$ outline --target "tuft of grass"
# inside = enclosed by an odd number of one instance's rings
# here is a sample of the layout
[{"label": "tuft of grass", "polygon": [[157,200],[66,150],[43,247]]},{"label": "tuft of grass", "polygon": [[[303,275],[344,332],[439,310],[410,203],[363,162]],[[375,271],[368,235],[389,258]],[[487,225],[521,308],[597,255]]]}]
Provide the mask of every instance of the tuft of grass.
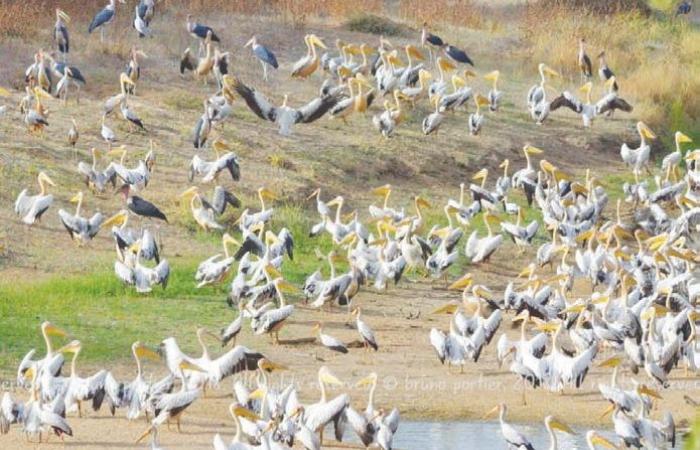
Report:
[{"label": "tuft of grass", "polygon": [[181,90],[177,90],[166,96],[164,96],[162,100],[164,104],[173,109],[178,110],[196,110],[201,108],[202,104],[201,98],[188,91]]},{"label": "tuft of grass", "polygon": [[449,25],[482,29],[485,24],[482,7],[472,0],[435,0],[428,2],[419,2],[412,0],[401,0],[399,3],[399,16],[404,20],[421,25],[426,20],[431,26],[440,25]]},{"label": "tuft of grass", "polygon": [[372,34],[390,36],[395,36],[402,35],[405,30],[403,26],[387,18],[372,14],[363,13],[361,14],[353,15],[345,22],[345,27],[351,31],[368,33]]}]

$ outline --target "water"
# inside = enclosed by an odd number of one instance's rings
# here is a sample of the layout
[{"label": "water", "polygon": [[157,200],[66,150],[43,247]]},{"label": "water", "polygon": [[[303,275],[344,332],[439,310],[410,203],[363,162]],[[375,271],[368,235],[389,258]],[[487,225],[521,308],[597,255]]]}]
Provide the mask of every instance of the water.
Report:
[{"label": "water", "polygon": [[[496,422],[448,422],[408,421],[404,419],[400,424],[398,432],[394,437],[394,447],[403,450],[446,450],[469,449],[488,449],[498,450],[507,448],[500,431],[500,424]],[[543,423],[539,424],[512,424],[530,439],[536,449],[549,449],[550,440]],[[587,449],[585,435],[588,430],[584,428],[573,428],[577,432],[576,436],[558,432],[557,435],[559,448],[568,450]],[[600,433],[610,439],[614,438],[612,431],[606,429]],[[353,434],[348,427],[347,435]]]}]

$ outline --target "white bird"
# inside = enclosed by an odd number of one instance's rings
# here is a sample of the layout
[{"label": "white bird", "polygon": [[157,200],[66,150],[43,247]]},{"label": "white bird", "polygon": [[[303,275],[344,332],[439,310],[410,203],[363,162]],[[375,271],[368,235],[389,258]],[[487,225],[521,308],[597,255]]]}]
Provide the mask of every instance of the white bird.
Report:
[{"label": "white bird", "polygon": [[22,190],[17,197],[14,206],[15,213],[21,217],[22,222],[28,225],[33,225],[35,221],[40,220],[42,216],[49,208],[53,201],[53,195],[47,193],[46,184],[53,186],[56,185],[42,170],[37,178],[40,188],[40,192],[35,195],[28,195],[28,189]]}]

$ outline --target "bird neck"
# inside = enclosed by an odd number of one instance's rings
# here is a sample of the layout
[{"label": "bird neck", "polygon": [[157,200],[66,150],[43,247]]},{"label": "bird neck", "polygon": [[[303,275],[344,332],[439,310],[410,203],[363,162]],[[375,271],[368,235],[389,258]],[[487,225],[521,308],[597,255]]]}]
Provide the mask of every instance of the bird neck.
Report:
[{"label": "bird neck", "polygon": [[327,399],[327,394],[325,385],[320,376],[319,377],[319,383],[321,392],[321,396],[320,403],[326,403]]},{"label": "bird neck", "polygon": [[556,435],[553,430],[549,424],[548,423],[546,427],[550,438],[550,445],[549,449],[552,450],[557,450],[558,448],[558,444]]},{"label": "bird neck", "polygon": [[377,385],[376,381],[374,381],[370,389],[369,393],[368,404],[367,408],[369,409],[372,408],[373,410],[374,398]]},{"label": "bird neck", "polygon": [[42,334],[46,345],[47,353],[47,357],[52,355],[53,353],[53,349],[52,345],[51,340],[48,334],[42,329]]},{"label": "bird neck", "polygon": [[39,179],[38,184],[39,182],[40,190],[40,195],[45,195],[46,191],[46,187],[45,183],[43,179]]},{"label": "bird neck", "polygon": [[327,257],[330,269],[330,277],[331,279],[335,278],[336,274],[335,270],[335,266],[332,257],[332,253],[329,253]]},{"label": "bird neck", "polygon": [[284,295],[277,285],[275,285],[275,286],[279,301],[279,306],[280,308],[284,308],[286,305],[286,300]]},{"label": "bird neck", "polygon": [[83,199],[81,195],[78,199],[76,207],[75,216],[79,216],[81,210]]},{"label": "bird neck", "polygon": [[80,350],[77,350],[73,355],[71,363],[71,368],[70,375],[71,377],[75,377],[77,376],[76,369],[76,363]]},{"label": "bird neck", "polygon": [[132,349],[132,353],[136,363],[137,371],[137,378],[141,378],[142,374],[142,367],[140,359],[135,349]]},{"label": "bird neck", "polygon": [[204,333],[198,332],[197,335],[197,339],[200,346],[202,350],[203,356],[203,358],[208,359],[210,358],[209,355],[208,349],[204,341],[203,334]]},{"label": "bird neck", "polygon": [[233,417],[236,431],[232,442],[235,443],[239,443],[241,440],[241,427],[240,420],[235,412],[232,415]]}]

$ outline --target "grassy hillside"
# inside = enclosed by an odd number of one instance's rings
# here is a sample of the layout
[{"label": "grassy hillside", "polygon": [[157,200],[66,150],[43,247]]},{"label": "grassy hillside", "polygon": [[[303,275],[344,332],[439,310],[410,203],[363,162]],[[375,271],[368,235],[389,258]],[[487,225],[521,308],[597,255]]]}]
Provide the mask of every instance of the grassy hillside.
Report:
[{"label": "grassy hillside", "polygon": [[[195,290],[192,276],[198,262],[220,250],[220,236],[198,232],[186,208],[178,204],[177,195],[188,186],[186,166],[193,154],[191,132],[204,100],[215,88],[177,74],[178,55],[192,42],[183,28],[187,11],[198,12],[198,19],[215,27],[221,35],[223,48],[232,51],[232,71],[279,103],[286,92],[295,106],[314,96],[324,77],[317,74],[305,82],[289,79],[291,64],[305,53],[302,36],[312,30],[332,46],[335,38],[376,45],[379,36],[349,26],[348,2],[272,2],[264,8],[260,2],[209,2],[180,0],[163,5],[154,24],[155,39],[137,40],[129,24],[132,11],[120,8],[107,45],[86,33],[86,22],[103,1],[58,2],[73,18],[71,60],[89,79],[80,104],[49,102],[51,124],[42,137],[28,135],[16,108],[0,121],[0,322],[0,366],[10,369],[31,346],[41,346],[37,325],[46,318],[68,328],[77,338],[91,338],[84,355],[95,362],[128,356],[128,344],[137,338],[154,342],[169,334],[190,335],[195,322],[217,328],[234,315],[224,304],[225,287]],[[647,119],[663,139],[655,143],[656,156],[670,148],[670,136],[678,128],[700,140],[698,117],[698,33],[697,27],[660,16],[623,15],[604,17],[586,14],[573,18],[563,10],[553,11],[547,22],[536,22],[536,5],[529,10],[517,2],[461,2],[464,13],[450,20],[439,13],[442,2],[431,2],[433,9],[411,9],[415,2],[365,2],[365,12],[392,15],[393,25],[400,28],[391,39],[396,46],[418,41],[421,17],[427,18],[441,36],[470,52],[480,76],[496,68],[502,71],[503,110],[488,116],[482,136],[468,136],[465,111],[449,117],[438,135],[425,137],[420,133],[420,122],[431,110],[426,104],[415,108],[392,140],[381,140],[371,125],[371,115],[351,117],[349,125],[327,119],[296,129],[293,138],[281,138],[271,124],[260,121],[238,100],[232,120],[214,133],[229,142],[241,158],[242,180],[227,185],[252,208],[256,208],[255,189],[264,185],[279,194],[274,230],[290,226],[297,244],[295,263],[285,265],[285,275],[298,284],[321,263],[314,257],[316,247],[328,251],[329,239],[312,240],[306,236],[315,214],[307,195],[320,186],[325,200],[341,193],[364,218],[372,187],[390,182],[395,188],[392,203],[410,208],[412,196],[420,194],[432,202],[428,225],[444,221],[442,206],[480,167],[490,168],[492,184],[502,160],[509,157],[515,170],[524,165],[521,149],[526,142],[545,149],[544,158],[579,177],[589,167],[615,199],[629,174],[619,161],[619,144],[635,140],[634,121]],[[122,121],[109,121],[128,150],[130,166],[146,153],[151,138],[156,144],[157,163],[152,183],[142,195],[164,208],[172,223],[161,228],[165,254],[174,270],[169,288],[144,297],[122,287],[112,274],[114,254],[110,238],[104,232],[86,248],[75,248],[55,215],[58,208],[73,208],[67,201],[78,189],[86,190],[75,170],[78,159],[88,161],[90,146],[105,148],[99,137],[100,108],[105,98],[116,93],[117,77],[134,43],[150,56],[143,61],[143,76],[132,104],[142,117],[149,132],[130,134]],[[536,64],[544,60],[565,75],[553,88],[576,89],[580,83],[575,70],[576,38],[584,33],[596,50],[605,45],[611,65],[620,76],[623,95],[637,106],[631,115],[618,114],[613,120],[598,120],[592,130],[582,130],[578,116],[558,112],[542,128],[533,125],[524,108],[526,90],[537,81]],[[10,99],[0,99],[0,104],[16,105],[21,96],[23,71],[39,48],[50,48],[50,17],[33,2],[0,2],[0,52],[5,55],[0,74],[3,84],[14,89]],[[11,205],[21,188],[34,187],[37,171],[45,169],[59,186],[53,190],[56,200],[43,223],[27,230],[13,215]],[[254,32],[279,54],[282,68],[263,84],[259,65],[242,46]],[[110,193],[88,197],[84,209],[112,214],[122,207],[120,198]],[[498,272],[516,274],[525,258],[507,258],[516,248],[508,244]],[[64,141],[72,117],[76,119],[81,133],[76,156]],[[463,259],[453,270],[453,276],[469,269],[489,279],[494,268],[468,267]],[[476,89],[485,92],[489,84],[480,77],[472,81]],[[238,213],[233,212],[224,220],[231,228]]]}]

